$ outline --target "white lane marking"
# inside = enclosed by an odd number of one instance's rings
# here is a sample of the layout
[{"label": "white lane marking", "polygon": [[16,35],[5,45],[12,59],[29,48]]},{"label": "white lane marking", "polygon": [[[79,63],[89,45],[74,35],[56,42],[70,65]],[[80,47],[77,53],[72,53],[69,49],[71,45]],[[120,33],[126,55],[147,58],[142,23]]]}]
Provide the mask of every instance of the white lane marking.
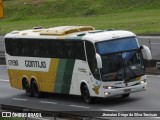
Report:
[{"label": "white lane marking", "polygon": [[40,103],[51,104],[58,104],[55,102],[44,101],[40,101]]},{"label": "white lane marking", "polygon": [[2,66],[3,67],[7,65],[0,65],[0,68]]},{"label": "white lane marking", "polygon": [[160,43],[149,43],[151,44],[155,44],[159,45]]},{"label": "white lane marking", "polygon": [[151,118],[160,119],[160,117],[153,117]]},{"label": "white lane marking", "polygon": [[146,38],[151,39],[156,38],[160,38],[159,36],[138,36],[138,38]]},{"label": "white lane marking", "polygon": [[28,117],[32,119],[43,120],[49,120],[51,119],[41,118],[30,117]]},{"label": "white lane marking", "polygon": [[70,105],[68,106],[74,107],[83,108],[87,109],[91,107],[84,106],[74,105]]},{"label": "white lane marking", "polygon": [[0,79],[0,82],[9,82],[9,80],[5,79]]},{"label": "white lane marking", "polygon": [[145,75],[148,77],[155,77],[159,78],[160,76],[160,75]]},{"label": "white lane marking", "polygon": [[105,109],[100,109],[103,111],[117,111],[117,110]]},{"label": "white lane marking", "polygon": [[29,99],[25,99],[17,98],[11,98],[14,100],[23,101],[27,101]]}]

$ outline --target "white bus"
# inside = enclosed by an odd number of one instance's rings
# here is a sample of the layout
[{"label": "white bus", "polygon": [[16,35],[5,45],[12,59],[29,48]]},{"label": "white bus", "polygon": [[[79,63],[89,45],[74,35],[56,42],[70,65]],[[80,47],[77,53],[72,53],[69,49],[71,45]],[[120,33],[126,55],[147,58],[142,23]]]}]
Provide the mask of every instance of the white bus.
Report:
[{"label": "white bus", "polygon": [[45,29],[43,28],[36,28],[28,30],[19,31],[15,31],[8,33],[5,37],[5,46],[6,52],[5,52],[7,68],[11,86],[18,89],[24,90],[28,96],[42,97],[45,92],[77,95],[81,95],[87,103],[92,103],[97,96],[102,98],[120,95],[124,97],[129,97],[130,93],[142,91],[146,90],[147,83],[145,73],[145,69],[143,60],[142,49],[146,52],[147,59],[150,60],[151,58],[151,54],[149,48],[145,46],[139,46],[139,44],[136,35],[132,32],[120,30],[96,30],[90,26],[61,26],[57,27]]}]

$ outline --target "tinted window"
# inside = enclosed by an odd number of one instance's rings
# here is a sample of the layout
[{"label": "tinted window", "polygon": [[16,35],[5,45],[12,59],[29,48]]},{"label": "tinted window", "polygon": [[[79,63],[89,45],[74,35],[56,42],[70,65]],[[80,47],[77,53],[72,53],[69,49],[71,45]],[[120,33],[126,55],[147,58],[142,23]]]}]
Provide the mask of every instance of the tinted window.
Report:
[{"label": "tinted window", "polygon": [[96,43],[96,47],[97,51],[100,55],[102,54],[106,54],[118,52],[123,51],[135,49],[139,48],[138,47],[137,41],[135,37],[130,37],[132,38],[123,38],[115,40],[100,42]]},{"label": "tinted window", "polygon": [[[7,39],[6,38],[5,43],[6,52],[10,54],[11,55],[16,55],[18,53],[17,46],[17,40],[11,39]],[[11,41],[12,41],[12,42],[11,43]]]},{"label": "tinted window", "polygon": [[95,55],[95,50],[93,44],[87,41],[86,41],[85,45],[86,43],[86,49],[88,64],[90,69],[94,77],[99,80],[100,79],[99,72],[98,67],[97,69],[97,64],[95,56],[96,54]]},{"label": "tinted window", "polygon": [[76,41],[72,40],[68,41],[62,40],[48,40],[26,39],[6,39],[5,42],[6,48],[6,52],[11,55],[16,56],[22,56],[37,57],[54,58],[74,59],[86,60],[85,57],[84,45],[83,41]]}]

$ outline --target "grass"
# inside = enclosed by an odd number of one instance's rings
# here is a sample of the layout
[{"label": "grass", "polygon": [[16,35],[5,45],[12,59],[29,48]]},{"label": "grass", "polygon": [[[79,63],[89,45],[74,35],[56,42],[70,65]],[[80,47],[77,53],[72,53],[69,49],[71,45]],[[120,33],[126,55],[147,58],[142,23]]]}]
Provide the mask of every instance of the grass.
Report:
[{"label": "grass", "polygon": [[3,117],[2,119],[0,116],[0,120],[23,120],[25,118],[18,118],[14,117],[16,118],[11,117],[9,118],[10,117],[6,118]]},{"label": "grass", "polygon": [[13,30],[19,30],[28,29],[32,28],[36,26],[51,27],[65,25],[89,25],[93,26],[97,29],[109,29],[107,28],[123,29],[132,31],[139,35],[144,34],[142,35],[153,34],[160,34],[160,4],[159,0],[123,0],[119,1],[115,0],[93,0],[95,1],[87,0],[44,0],[4,0],[5,18],[0,19],[0,34],[5,34]]}]

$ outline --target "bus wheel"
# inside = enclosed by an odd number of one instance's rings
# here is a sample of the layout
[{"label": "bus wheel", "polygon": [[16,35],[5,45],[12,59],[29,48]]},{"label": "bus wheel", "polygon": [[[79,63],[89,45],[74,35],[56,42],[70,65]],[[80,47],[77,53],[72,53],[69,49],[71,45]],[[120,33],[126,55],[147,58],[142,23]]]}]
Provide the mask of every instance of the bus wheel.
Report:
[{"label": "bus wheel", "polygon": [[39,89],[36,81],[34,80],[31,85],[32,91],[33,91],[33,95],[38,98],[43,97],[43,93],[39,91]]},{"label": "bus wheel", "polygon": [[85,101],[86,102],[90,104],[94,103],[94,98],[90,96],[90,95],[87,85],[83,85],[85,86],[82,86],[82,91],[81,89],[82,96]]},{"label": "bus wheel", "polygon": [[23,84],[24,88],[25,91],[27,96],[32,97],[33,95],[33,91],[32,91],[28,81],[26,79]]},{"label": "bus wheel", "polygon": [[122,97],[125,98],[130,96],[130,93],[126,94],[123,94]]}]

